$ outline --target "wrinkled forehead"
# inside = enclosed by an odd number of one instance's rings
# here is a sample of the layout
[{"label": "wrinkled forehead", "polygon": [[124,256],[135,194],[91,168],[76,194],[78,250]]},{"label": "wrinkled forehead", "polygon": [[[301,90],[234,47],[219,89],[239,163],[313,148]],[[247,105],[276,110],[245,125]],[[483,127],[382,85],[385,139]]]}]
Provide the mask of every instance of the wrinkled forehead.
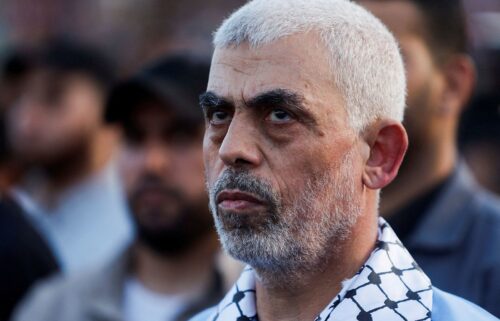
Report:
[{"label": "wrinkled forehead", "polygon": [[250,99],[259,93],[279,88],[288,90],[303,95],[306,100],[315,101],[319,99],[326,99],[333,94],[338,95],[334,83],[327,50],[320,40],[319,36],[313,33],[308,33],[289,36],[255,48],[246,43],[224,48],[216,48],[214,53],[208,86],[208,90],[226,98],[237,101]]}]

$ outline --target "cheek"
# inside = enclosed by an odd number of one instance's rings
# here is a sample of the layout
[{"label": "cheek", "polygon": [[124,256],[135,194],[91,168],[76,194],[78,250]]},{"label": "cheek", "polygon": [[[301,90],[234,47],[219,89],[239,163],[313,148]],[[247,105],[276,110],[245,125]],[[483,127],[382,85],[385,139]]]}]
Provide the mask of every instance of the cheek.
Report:
[{"label": "cheek", "polygon": [[39,127],[37,121],[36,125],[32,120],[31,115],[20,106],[12,109],[7,113],[7,119],[5,123],[7,127],[7,133],[13,141],[14,147],[26,137],[33,137],[36,132],[36,128]]},{"label": "cheek", "polygon": [[97,129],[99,122],[92,111],[88,109],[87,114],[82,108],[78,108],[75,106],[65,106],[63,110],[57,112],[45,117],[45,121],[42,127],[46,133],[47,139],[62,145],[69,144],[81,139],[85,139],[91,136]]},{"label": "cheek", "polygon": [[205,176],[209,184],[213,183],[217,177],[217,164],[221,162],[218,156],[219,149],[219,145],[217,144],[211,139],[210,134],[207,133],[204,138],[203,145],[203,161]]},{"label": "cheek", "polygon": [[[306,182],[310,179],[313,174],[317,172],[319,165],[315,156],[305,143],[297,143],[292,146],[288,145],[287,148],[277,148],[269,149],[266,155],[267,163],[269,167],[269,172],[271,179],[270,183],[276,186],[275,189],[280,195],[284,206],[292,204],[301,194],[304,189]],[[261,176],[265,177],[267,176],[264,172]]]},{"label": "cheek", "polygon": [[341,139],[328,143],[320,139],[316,139],[316,143],[312,144],[303,142],[286,152],[280,151],[278,161],[271,171],[275,176],[276,181],[285,203],[290,203],[296,200],[303,193],[307,183],[316,178],[322,177],[326,173],[339,170],[342,165],[352,167],[350,173],[354,176],[358,176],[361,183],[361,162],[360,155],[354,159],[356,163],[348,164],[343,164],[345,156],[351,149],[352,147],[348,140]]},{"label": "cheek", "polygon": [[95,106],[89,105],[90,106],[73,105],[69,105],[64,112],[59,118],[63,120],[63,123],[68,131],[72,129],[76,131],[83,132],[90,132],[96,130],[100,124],[100,120],[96,110],[99,109]]},{"label": "cheek", "polygon": [[143,158],[140,153],[135,152],[131,150],[126,149],[121,152],[119,160],[119,166],[120,176],[122,180],[125,190],[129,193],[131,192],[137,183],[141,175],[142,170]]},{"label": "cheek", "polygon": [[199,197],[205,194],[204,171],[202,152],[201,147],[197,146],[195,148],[179,153],[174,153],[177,155],[172,158],[173,165],[170,177],[167,178],[170,184],[174,184],[180,187],[193,198]]}]

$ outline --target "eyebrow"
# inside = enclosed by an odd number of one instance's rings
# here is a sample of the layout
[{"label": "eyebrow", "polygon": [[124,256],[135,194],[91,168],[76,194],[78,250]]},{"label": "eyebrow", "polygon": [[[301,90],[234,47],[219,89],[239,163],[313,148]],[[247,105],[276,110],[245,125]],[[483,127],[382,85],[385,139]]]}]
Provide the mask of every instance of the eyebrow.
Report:
[{"label": "eyebrow", "polygon": [[[302,95],[287,89],[277,88],[259,94],[244,102],[245,106],[252,109],[263,109],[271,107],[287,109],[301,118],[299,120],[309,125],[316,127],[317,123],[316,119],[310,111],[308,111],[304,104],[305,99]],[[212,108],[234,108],[234,103],[219,96],[213,92],[209,91],[200,96],[200,105],[204,110]]]},{"label": "eyebrow", "polygon": [[296,109],[303,109],[303,104],[304,98],[300,95],[288,90],[284,89],[275,89],[260,94],[252,98],[246,102],[246,105],[252,108],[259,108],[262,106],[283,106],[292,107]]},{"label": "eyebrow", "polygon": [[233,103],[219,96],[213,92],[211,91],[207,91],[199,96],[199,103],[202,109],[205,110],[210,108],[223,107],[233,107],[234,105]]}]

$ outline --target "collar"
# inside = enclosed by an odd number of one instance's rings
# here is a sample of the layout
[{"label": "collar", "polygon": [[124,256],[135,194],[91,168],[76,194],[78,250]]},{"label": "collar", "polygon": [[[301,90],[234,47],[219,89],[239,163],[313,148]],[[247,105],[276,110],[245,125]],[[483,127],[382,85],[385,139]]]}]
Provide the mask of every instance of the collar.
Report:
[{"label": "collar", "polygon": [[415,230],[406,241],[406,246],[412,250],[443,251],[449,250],[459,246],[465,237],[473,217],[470,213],[470,208],[474,195],[480,187],[477,184],[465,163],[462,160],[457,166],[448,182]]},{"label": "collar", "polygon": [[224,295],[223,278],[220,272],[216,268],[213,273],[213,277],[209,287],[202,295],[192,302],[187,305],[186,309],[175,319],[179,321],[182,320],[189,320],[191,316],[195,315],[196,313],[214,305],[218,303],[218,302]]},{"label": "collar", "polygon": [[440,195],[442,190],[447,186],[449,181],[453,175],[451,173],[447,177],[431,188],[418,196],[403,206],[402,208],[398,209],[388,217],[386,219],[402,241],[406,244],[409,238],[429,211]]},{"label": "collar", "polygon": [[[380,217],[378,239],[376,245],[368,260],[352,278],[343,282],[341,291],[321,313],[313,321],[345,321],[349,320],[372,321],[421,320],[430,320],[432,308],[432,286],[429,279],[413,259],[386,222]],[[256,309],[255,272],[251,267],[247,267],[231,290],[219,304],[214,313],[208,320],[215,321],[258,321]]]}]

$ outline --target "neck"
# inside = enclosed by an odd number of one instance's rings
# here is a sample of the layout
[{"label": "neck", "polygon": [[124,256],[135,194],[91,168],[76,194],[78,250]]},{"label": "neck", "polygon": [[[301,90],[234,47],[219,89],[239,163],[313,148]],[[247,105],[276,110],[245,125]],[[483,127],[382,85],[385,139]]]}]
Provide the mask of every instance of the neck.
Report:
[{"label": "neck", "polygon": [[352,277],[367,260],[373,249],[377,236],[377,215],[362,215],[351,232],[354,237],[350,237],[341,244],[333,245],[340,248],[336,255],[327,260],[323,268],[311,269],[306,273],[301,273],[300,277],[283,281],[283,276],[272,277],[261,272],[257,271],[256,292],[258,316],[260,321],[294,321],[313,320],[334,298],[341,290],[343,281]]},{"label": "neck", "polygon": [[199,293],[209,287],[213,276],[215,255],[218,249],[218,241],[214,234],[209,234],[206,238],[201,240],[190,249],[183,255],[178,257],[169,257],[163,256],[155,252],[140,242],[136,244],[133,250],[133,261],[132,272],[139,281],[147,288],[155,292],[165,294],[182,294]]},{"label": "neck", "polygon": [[24,186],[35,199],[42,204],[49,207],[57,202],[59,195],[73,185],[102,170],[108,164],[114,153],[116,144],[118,137],[115,133],[107,129],[103,129],[97,133],[89,142],[76,151],[46,166],[33,168],[27,175],[24,180]]},{"label": "neck", "polygon": [[451,175],[457,160],[457,155],[455,143],[453,137],[442,137],[440,141],[430,141],[427,143],[418,144],[418,148],[414,147],[408,153],[397,177],[390,185],[383,190],[383,195],[381,205],[381,212],[384,217],[389,217],[407,204],[435,186]]}]

